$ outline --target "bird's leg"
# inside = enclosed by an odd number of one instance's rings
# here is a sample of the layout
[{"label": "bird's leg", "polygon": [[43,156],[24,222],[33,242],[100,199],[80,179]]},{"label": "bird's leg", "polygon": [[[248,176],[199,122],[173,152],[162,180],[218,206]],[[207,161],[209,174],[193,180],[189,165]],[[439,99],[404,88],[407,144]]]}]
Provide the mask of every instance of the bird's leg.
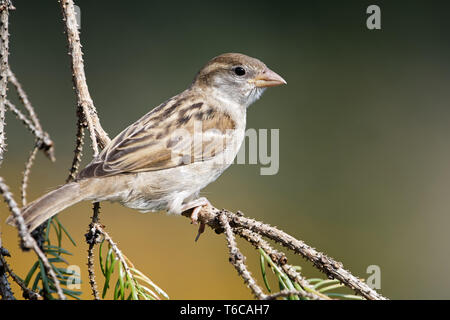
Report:
[{"label": "bird's leg", "polygon": [[[203,206],[211,205],[211,203],[204,197],[200,197],[202,198],[199,198],[189,202],[190,203],[184,204],[181,208],[181,212],[188,211],[186,210],[193,209],[191,216],[191,223],[196,224],[198,224],[198,215]],[[195,241],[197,241],[201,234],[204,232],[205,228],[205,223],[201,222],[199,227],[197,237],[196,235]]]}]

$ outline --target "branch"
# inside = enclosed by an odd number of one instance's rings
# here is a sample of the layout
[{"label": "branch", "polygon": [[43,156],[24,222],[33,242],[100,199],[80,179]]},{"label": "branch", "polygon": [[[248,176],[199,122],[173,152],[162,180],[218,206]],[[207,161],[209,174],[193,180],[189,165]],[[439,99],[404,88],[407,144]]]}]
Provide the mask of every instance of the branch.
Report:
[{"label": "branch", "polygon": [[295,295],[302,295],[302,291],[294,290],[283,290],[281,291],[271,295],[267,295],[263,300],[274,300],[281,297],[287,297]]},{"label": "branch", "polygon": [[76,141],[76,145],[74,151],[74,156],[73,158],[71,167],[69,171],[69,175],[66,180],[66,184],[74,180],[75,179],[78,172],[81,161],[84,142],[84,131],[85,127],[84,127],[82,122],[81,119],[83,117],[81,108],[78,108],[78,117],[77,126]]},{"label": "branch", "polygon": [[6,256],[10,256],[8,251],[5,248],[1,247],[1,242],[0,245],[0,269],[3,265],[4,270],[8,273],[13,280],[15,282],[19,285],[23,292],[23,297],[27,299],[34,300],[43,300],[42,296],[38,293],[26,287],[24,283],[22,281],[12,270],[9,266],[4,257]]},{"label": "branch", "polygon": [[229,260],[231,264],[235,267],[239,274],[250,288],[256,298],[260,300],[265,300],[266,296],[260,287],[256,283],[255,279],[252,277],[245,264],[245,258],[238,248],[235,239],[232,228],[230,226],[227,218],[224,213],[218,215],[219,222],[224,230],[226,237],[229,250]]},{"label": "branch", "polygon": [[[251,231],[275,241],[285,247],[292,250],[313,263],[315,267],[325,273],[328,277],[336,279],[340,281],[346,286],[367,299],[372,300],[382,300],[386,299],[362,281],[343,268],[342,263],[338,262],[322,253],[317,251],[300,240],[298,240],[284,232],[276,228],[258,221],[244,217],[240,214],[235,214],[226,210],[220,210],[211,206],[204,206],[200,212],[198,218],[199,222],[209,226],[217,233],[222,233],[224,229],[220,222],[220,218],[224,213],[229,221],[230,225],[233,229],[242,228]],[[190,210],[182,213],[185,217],[190,217]]]},{"label": "branch", "polygon": [[[305,290],[297,290],[301,293],[298,295],[311,299],[330,300],[329,297],[317,291],[310,285],[308,281],[301,276],[293,267],[287,264],[287,258],[283,252],[279,252],[271,247],[268,242],[264,240],[261,236],[253,232],[246,229],[236,228],[236,233],[249,242],[257,248],[261,248],[270,258],[275,265],[274,267],[280,267],[287,274],[290,279],[302,287]],[[291,288],[292,290],[295,288]]]},{"label": "branch", "polygon": [[[99,147],[104,148],[111,140],[101,126],[94,104],[89,92],[84,69],[83,53],[82,53],[77,21],[75,13],[73,0],[60,0],[65,30],[67,37],[69,53],[71,58],[72,77],[77,98],[77,114],[78,118],[77,125],[76,144],[70,173],[66,181],[69,182],[75,179],[80,166],[83,148],[84,138],[84,128],[87,127],[89,131],[95,158],[99,152]],[[95,279],[93,252],[94,247],[97,242],[100,230],[98,227],[98,216],[100,207],[99,203],[95,203],[93,216],[86,238],[89,245],[88,252],[88,266],[89,280],[94,299],[100,300]],[[114,245],[115,249],[117,250],[116,254],[120,259],[122,256],[119,249]],[[130,272],[128,266],[124,260],[123,263],[128,275]],[[107,236],[111,245],[113,244],[112,239]]]},{"label": "branch", "polygon": [[25,168],[23,175],[21,190],[22,207],[25,207],[27,203],[26,198],[26,191],[28,184],[29,176],[31,172],[31,168],[33,164],[36,154],[38,150],[38,146],[36,145],[33,149],[26,163]]},{"label": "branch", "polygon": [[15,75],[11,70],[12,69],[8,68],[8,79],[14,86],[15,87],[20,100],[26,109],[28,113],[31,120],[36,127],[39,131],[43,131],[42,127],[36,113],[35,114],[34,108],[29,100],[27,95],[22,86]]},{"label": "branch", "polygon": [[65,297],[60,286],[60,283],[56,275],[47,258],[38,245],[34,238],[30,234],[26,226],[20,210],[17,205],[10,192],[8,186],[4,182],[2,177],[0,177],[0,192],[3,196],[6,203],[15,220],[16,225],[18,229],[22,249],[26,250],[29,249],[33,249],[43,263],[45,267],[46,271],[50,276],[54,282],[58,295],[60,299],[65,300]]},{"label": "branch", "polygon": [[3,300],[15,300],[15,298],[7,278],[8,270],[8,266],[4,258],[4,256],[10,256],[9,252],[4,248],[2,247],[1,242],[1,238],[0,241],[0,296],[1,296]]},{"label": "branch", "polygon": [[[30,118],[35,128],[34,132],[32,132],[38,140],[38,145],[39,149],[43,151],[46,156],[53,162],[55,161],[54,152],[54,145],[47,132],[44,131],[36,114],[34,108],[29,99],[25,91],[17,78],[10,68],[8,68],[8,78],[9,82],[13,84],[16,89],[18,95],[20,100],[24,106],[27,111]],[[11,105],[11,102],[7,101],[7,104]],[[22,118],[26,118],[26,117],[22,115]]]},{"label": "branch", "polygon": [[5,122],[6,103],[7,89],[7,85],[8,81],[7,77],[8,69],[9,41],[9,10],[14,10],[12,3],[8,0],[1,0],[0,3],[0,165],[3,161],[3,155],[6,150]]},{"label": "branch", "polygon": [[69,54],[71,57],[71,63],[73,80],[77,98],[77,103],[80,108],[82,108],[84,116],[84,121],[89,129],[91,137],[92,144],[94,151],[94,157],[98,155],[98,147],[103,148],[111,141],[107,134],[102,128],[92,99],[89,92],[85,76],[83,56],[80,40],[77,21],[75,15],[74,4],[72,0],[60,0],[63,17],[68,42]]},{"label": "branch", "polygon": [[6,99],[5,104],[8,108],[10,110],[15,114],[18,119],[22,121],[26,128],[35,136],[37,141],[36,143],[39,149],[44,151],[46,155],[51,161],[55,161],[53,143],[48,134],[40,129],[37,128],[34,123],[27,118],[17,107],[8,100]]},{"label": "branch", "polygon": [[[135,281],[130,269],[130,267],[126,260],[128,260],[112,239],[109,234],[105,231],[101,225],[95,222],[94,226],[95,230],[103,235],[104,239],[108,242],[114,253],[119,260],[124,269],[127,276],[130,281],[133,281],[132,286],[135,286]],[[132,293],[134,291],[133,287],[132,289]]]},{"label": "branch", "polygon": [[88,265],[89,281],[93,295],[95,300],[101,300],[98,292],[95,278],[94,265],[94,255],[93,251],[95,244],[100,242],[99,236],[102,235],[96,227],[99,221],[100,204],[97,202],[94,203],[92,220],[89,226],[89,231],[85,236],[87,241],[89,245],[88,252]]}]

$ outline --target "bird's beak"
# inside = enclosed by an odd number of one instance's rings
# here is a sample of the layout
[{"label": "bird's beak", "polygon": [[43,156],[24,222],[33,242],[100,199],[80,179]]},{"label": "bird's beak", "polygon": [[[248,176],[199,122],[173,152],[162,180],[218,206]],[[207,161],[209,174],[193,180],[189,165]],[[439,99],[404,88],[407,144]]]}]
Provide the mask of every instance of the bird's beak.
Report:
[{"label": "bird's beak", "polygon": [[287,83],[282,77],[268,68],[266,68],[266,70],[259,74],[254,78],[249,80],[249,82],[254,83],[256,87],[262,87],[260,88],[268,87],[272,87],[282,85]]}]

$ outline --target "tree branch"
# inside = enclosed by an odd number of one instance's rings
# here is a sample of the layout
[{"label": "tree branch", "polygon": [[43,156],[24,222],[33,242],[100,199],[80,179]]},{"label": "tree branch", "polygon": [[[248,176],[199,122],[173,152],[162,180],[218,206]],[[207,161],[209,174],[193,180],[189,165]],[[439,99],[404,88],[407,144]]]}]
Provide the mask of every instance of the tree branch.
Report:
[{"label": "tree branch", "polygon": [[246,229],[240,228],[236,228],[236,233],[249,242],[257,248],[261,248],[270,257],[272,261],[286,273],[290,279],[302,287],[305,291],[301,289],[297,290],[301,292],[300,296],[305,297],[311,299],[330,300],[329,297],[317,291],[311,286],[307,280],[302,277],[299,273],[295,271],[293,267],[287,264],[287,258],[285,254],[274,249],[270,246],[268,242],[264,240],[261,236],[253,232]]},{"label": "tree branch", "polygon": [[65,297],[60,286],[60,283],[57,277],[46,256],[39,247],[36,241],[30,234],[26,226],[20,210],[17,205],[12,195],[9,190],[8,186],[4,183],[3,178],[0,177],[0,192],[3,196],[5,201],[9,208],[15,220],[16,225],[18,229],[22,249],[26,250],[29,249],[33,249],[43,263],[45,267],[46,271],[50,276],[54,282],[58,295],[60,299],[65,300]]},{"label": "tree branch", "polygon": [[95,244],[99,243],[101,233],[96,227],[99,221],[100,205],[98,202],[94,203],[92,220],[89,226],[89,230],[85,236],[87,241],[89,245],[88,252],[88,265],[89,281],[93,295],[95,300],[101,300],[98,292],[97,285],[95,278],[94,263],[94,255],[93,251]]},{"label": "tree branch", "polygon": [[233,265],[245,282],[249,287],[256,298],[260,300],[265,300],[266,296],[261,288],[256,283],[255,279],[252,277],[245,264],[245,257],[240,251],[237,246],[232,228],[230,226],[227,218],[224,213],[218,215],[219,222],[224,230],[227,241],[229,252],[229,262]]},{"label": "tree branch", "polygon": [[5,256],[10,256],[6,249],[2,247],[1,246],[1,241],[0,243],[0,267],[3,266],[4,270],[8,273],[13,280],[15,282],[19,285],[23,292],[23,297],[27,299],[34,300],[43,300],[42,296],[38,293],[33,291],[25,286],[25,285],[22,281],[12,270],[9,266],[5,258]]},{"label": "tree branch", "polygon": [[[18,95],[20,100],[24,106],[27,111],[30,118],[35,128],[34,132],[32,131],[35,135],[38,140],[38,145],[39,149],[43,151],[48,158],[53,162],[55,161],[54,150],[54,145],[47,132],[44,131],[36,114],[34,108],[21,84],[9,66],[8,71],[8,78],[9,82],[13,84],[16,89]],[[7,104],[11,105],[11,103],[7,100]],[[22,118],[26,118],[26,117],[22,115]]]},{"label": "tree branch", "polygon": [[5,122],[6,103],[7,89],[8,80],[7,76],[8,72],[9,41],[9,10],[15,10],[10,0],[1,0],[0,3],[0,166],[3,161],[3,155],[6,149]]},{"label": "tree branch", "polygon": [[[224,214],[229,218],[231,229],[242,228],[256,233],[274,241],[291,250],[312,262],[314,266],[331,278],[339,280],[346,286],[367,299],[372,300],[382,300],[386,299],[362,281],[343,268],[342,263],[338,262],[322,253],[317,251],[300,240],[298,240],[284,232],[276,228],[258,221],[244,217],[240,214],[238,215],[224,209],[220,210],[211,206],[204,206],[200,212],[198,218],[199,222],[209,226],[218,233],[222,233],[224,229],[220,222],[220,217]],[[182,213],[185,217],[190,217],[190,210]]]},{"label": "tree branch", "polygon": [[2,247],[1,241],[1,237],[0,239],[0,296],[1,296],[3,300],[15,300],[15,298],[7,278],[8,274],[8,266],[4,258],[4,256],[10,256],[9,251]]},{"label": "tree branch", "polygon": [[88,89],[84,68],[83,53],[82,53],[77,21],[74,8],[74,4],[72,0],[60,0],[63,17],[68,42],[69,54],[71,57],[71,63],[73,80],[76,93],[78,106],[82,108],[84,115],[84,120],[89,130],[94,151],[94,157],[98,155],[99,150],[98,146],[103,149],[111,140],[101,126],[94,104]]},{"label": "tree branch", "polygon": [[73,158],[71,167],[69,171],[69,175],[66,180],[66,183],[73,181],[75,179],[79,169],[81,163],[84,141],[84,130],[85,128],[81,119],[83,117],[82,112],[82,108],[78,108],[78,112],[77,110],[78,116],[77,126],[76,141],[76,145],[74,151],[74,156]]},{"label": "tree branch", "polygon": [[21,190],[22,207],[25,207],[27,203],[26,196],[27,195],[26,190],[28,185],[29,177],[31,170],[36,154],[38,150],[38,146],[36,145],[35,145],[25,165],[25,169],[23,174]]},{"label": "tree branch", "polygon": [[9,110],[10,110],[15,114],[18,119],[22,121],[26,128],[35,136],[37,141],[36,143],[39,149],[44,151],[46,155],[51,161],[55,161],[53,143],[48,134],[40,129],[37,128],[34,123],[27,118],[17,107],[8,100],[7,99],[5,103]]}]

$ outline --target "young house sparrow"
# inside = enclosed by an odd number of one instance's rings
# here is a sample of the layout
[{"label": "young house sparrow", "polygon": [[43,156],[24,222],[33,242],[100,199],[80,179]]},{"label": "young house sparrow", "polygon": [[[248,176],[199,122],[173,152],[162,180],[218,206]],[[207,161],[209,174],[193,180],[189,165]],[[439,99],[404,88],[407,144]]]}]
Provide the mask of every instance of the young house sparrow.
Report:
[{"label": "young house sparrow", "polygon": [[[152,211],[166,210],[170,213],[180,214],[186,210],[193,209],[191,218],[195,222],[201,207],[209,203],[205,198],[198,198],[199,191],[218,178],[234,159],[245,136],[246,116],[246,109],[259,98],[266,88],[286,84],[285,80],[259,60],[242,54],[228,53],[214,58],[201,69],[189,88],[158,106],[123,131],[109,143],[95,159],[81,171],[74,182],[68,183],[34,201],[23,209],[22,214],[30,231],[65,208],[83,200],[96,202],[103,201],[119,202],[125,206],[145,212]],[[6,222],[14,225],[14,220],[11,215]]]}]

